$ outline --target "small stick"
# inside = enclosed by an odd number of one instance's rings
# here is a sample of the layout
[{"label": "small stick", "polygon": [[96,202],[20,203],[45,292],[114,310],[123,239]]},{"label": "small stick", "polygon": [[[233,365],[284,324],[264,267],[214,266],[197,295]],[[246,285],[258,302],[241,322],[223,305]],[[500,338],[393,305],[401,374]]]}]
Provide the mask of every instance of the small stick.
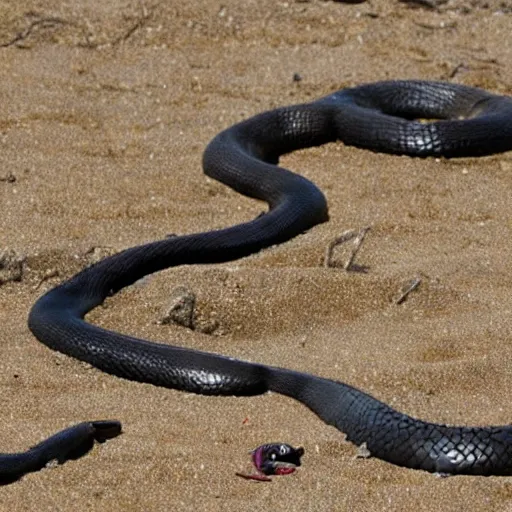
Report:
[{"label": "small stick", "polygon": [[402,289],[402,290],[401,294],[395,302],[398,305],[404,302],[410,293],[416,289],[419,285],[421,282],[421,278],[417,277],[413,279]]},{"label": "small stick", "polygon": [[355,258],[361,247],[367,233],[370,229],[370,227],[365,227],[358,231],[354,230],[350,230],[346,231],[329,243],[325,253],[324,262],[324,266],[329,267],[335,266],[333,262],[333,256],[334,248],[350,240],[354,239],[354,246],[347,260],[343,266],[343,270],[349,271],[352,269]]},{"label": "small stick", "polygon": [[8,41],[0,43],[0,47],[8,47],[16,44],[28,38],[34,30],[35,28],[40,27],[44,29],[47,28],[53,28],[59,25],[71,24],[69,22],[63,19],[56,17],[49,17],[32,21],[25,29],[17,33],[13,38]]}]

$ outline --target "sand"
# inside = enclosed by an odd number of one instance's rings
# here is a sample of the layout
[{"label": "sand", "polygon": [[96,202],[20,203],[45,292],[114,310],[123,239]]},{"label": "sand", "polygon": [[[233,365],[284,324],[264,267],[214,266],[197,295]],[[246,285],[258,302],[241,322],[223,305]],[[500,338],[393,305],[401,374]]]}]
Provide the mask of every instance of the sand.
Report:
[{"label": "sand", "polygon": [[[390,78],[438,79],[482,87],[503,94],[512,94],[512,4],[508,1],[448,1],[437,9],[384,0],[353,4],[320,1],[225,0],[80,2],[31,0],[0,3],[0,227],[0,247],[25,259],[20,280],[0,285],[0,380],[1,384],[0,451],[23,450],[60,429],[84,420],[115,418],[123,422],[124,434],[81,459],[31,475],[1,490],[0,510],[244,511],[511,510],[512,490],[510,478],[442,477],[397,467],[379,460],[355,458],[356,448],[299,403],[274,394],[250,398],[203,397],[118,379],[46,348],[29,333],[26,321],[31,304],[43,293],[100,256],[171,234],[204,231],[251,219],[266,207],[243,197],[202,175],[202,149],[215,134],[237,121],[278,106],[311,100],[343,87]],[[329,198],[330,221],[285,244],[231,264],[172,268],[120,293],[88,316],[93,323],[141,337],[296,369],[348,382],[418,418],[455,424],[504,424],[512,419],[511,319],[512,154],[452,161],[385,156],[336,144],[289,154],[281,163],[313,180]],[[272,440],[305,446],[303,466],[294,474],[262,485],[235,477],[235,472],[249,468],[248,450]],[[343,231],[371,227],[356,261],[367,273],[322,267],[326,245]],[[203,326],[217,327],[212,335],[157,321],[177,286],[186,286],[197,294],[197,313]],[[418,276],[422,283],[400,305],[395,302],[403,286]],[[350,248],[341,246],[334,256],[342,264]]]}]

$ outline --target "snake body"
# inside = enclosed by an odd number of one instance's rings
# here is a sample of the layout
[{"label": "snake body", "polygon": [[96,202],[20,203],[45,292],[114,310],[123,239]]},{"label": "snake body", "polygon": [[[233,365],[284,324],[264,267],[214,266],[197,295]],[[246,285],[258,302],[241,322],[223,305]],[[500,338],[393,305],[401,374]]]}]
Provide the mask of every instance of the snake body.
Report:
[{"label": "snake body", "polygon": [[121,434],[121,424],[114,420],[104,420],[81,423],[74,425],[57,433],[22,453],[0,454],[0,485],[10,484],[22,478],[25,474],[42,469],[54,461],[60,464],[83,456],[93,448],[95,441],[102,443]]},{"label": "snake body", "polygon": [[[512,426],[482,427],[456,427],[424,422],[401,413],[360,390],[343,383],[287,369],[246,362],[214,354],[174,346],[162,345],[104,330],[85,321],[85,314],[103,302],[105,298],[148,274],[176,265],[216,263],[238,259],[289,239],[328,219],[326,200],[321,191],[310,181],[277,165],[280,155],[296,150],[340,140],[344,143],[381,152],[425,157],[430,155],[452,157],[484,155],[512,149],[512,99],[470,87],[438,82],[412,81],[391,81],[364,85],[339,91],[313,102],[280,108],[260,114],[236,124],[217,135],[206,148],[203,159],[204,172],[245,195],[265,201],[270,205],[268,212],[251,221],[221,230],[174,237],[128,249],[87,268],[42,296],[34,305],[29,316],[29,326],[34,335],[48,347],[89,363],[102,371],[124,378],[206,395],[255,395],[273,391],[302,402],[325,422],[338,428],[356,445],[365,444],[372,455],[397,465],[434,472],[488,475],[512,475]],[[416,121],[422,118],[439,120],[431,123]]]}]

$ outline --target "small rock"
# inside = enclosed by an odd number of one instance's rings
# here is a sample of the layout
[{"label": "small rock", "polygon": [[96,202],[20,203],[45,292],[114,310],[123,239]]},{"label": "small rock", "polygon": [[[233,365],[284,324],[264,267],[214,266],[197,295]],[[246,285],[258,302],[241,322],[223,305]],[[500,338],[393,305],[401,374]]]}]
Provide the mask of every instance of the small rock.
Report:
[{"label": "small rock", "polygon": [[371,453],[367,446],[366,441],[359,446],[358,447],[356,455],[356,458],[369,458],[371,457]]},{"label": "small rock", "polygon": [[5,249],[0,252],[0,285],[12,281],[21,281],[23,274],[23,265],[26,258],[22,255],[11,249]]},{"label": "small rock", "polygon": [[162,312],[159,323],[166,324],[174,323],[194,330],[194,316],[196,297],[194,293],[186,287],[181,286],[174,289],[169,302]]}]

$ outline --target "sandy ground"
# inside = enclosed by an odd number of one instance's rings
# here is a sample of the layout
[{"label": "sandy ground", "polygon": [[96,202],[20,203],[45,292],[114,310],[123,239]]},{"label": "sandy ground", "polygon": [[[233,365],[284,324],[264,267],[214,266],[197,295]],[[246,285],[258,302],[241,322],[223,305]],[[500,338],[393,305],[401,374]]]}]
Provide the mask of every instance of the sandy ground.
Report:
[{"label": "sandy ground", "polygon": [[[346,86],[389,78],[443,79],[512,94],[512,4],[508,1],[449,1],[435,9],[382,0],[353,5],[317,0],[276,2],[272,0],[102,1],[29,0],[21,2],[0,1],[0,246],[26,258],[21,279],[0,285],[1,451],[22,450],[67,425],[90,419],[117,418],[123,422],[125,433],[80,460],[34,474],[0,490],[0,510],[98,510],[151,511],[180,510],[308,510],[512,510],[512,480],[505,478],[437,477],[427,473],[399,468],[375,459],[355,459],[356,449],[300,404],[276,395],[247,398],[202,397],[116,379],[47,349],[32,336],[26,325],[27,313],[37,297],[100,255],[166,236],[227,226],[255,217],[265,206],[240,196],[201,174],[201,156],[206,143],[220,130],[255,113],[282,105],[307,101]],[[292,368],[346,381],[419,418],[458,424],[503,424],[512,419],[511,319],[512,154],[452,161],[385,156],[334,144],[286,156],[282,164],[312,179],[327,194],[331,220],[286,244],[231,264],[172,269],[120,293],[90,315],[91,321],[133,335]],[[305,446],[304,466],[296,474],[262,485],[237,478],[234,472],[248,468],[248,449],[272,440]],[[214,336],[156,322],[176,286],[187,286],[197,293],[201,322],[218,326]],[[342,231],[372,226],[356,262],[369,270],[366,274],[321,267],[325,246]],[[395,301],[403,284],[420,276],[421,286],[399,305]],[[343,262],[347,247],[335,254]]]}]

